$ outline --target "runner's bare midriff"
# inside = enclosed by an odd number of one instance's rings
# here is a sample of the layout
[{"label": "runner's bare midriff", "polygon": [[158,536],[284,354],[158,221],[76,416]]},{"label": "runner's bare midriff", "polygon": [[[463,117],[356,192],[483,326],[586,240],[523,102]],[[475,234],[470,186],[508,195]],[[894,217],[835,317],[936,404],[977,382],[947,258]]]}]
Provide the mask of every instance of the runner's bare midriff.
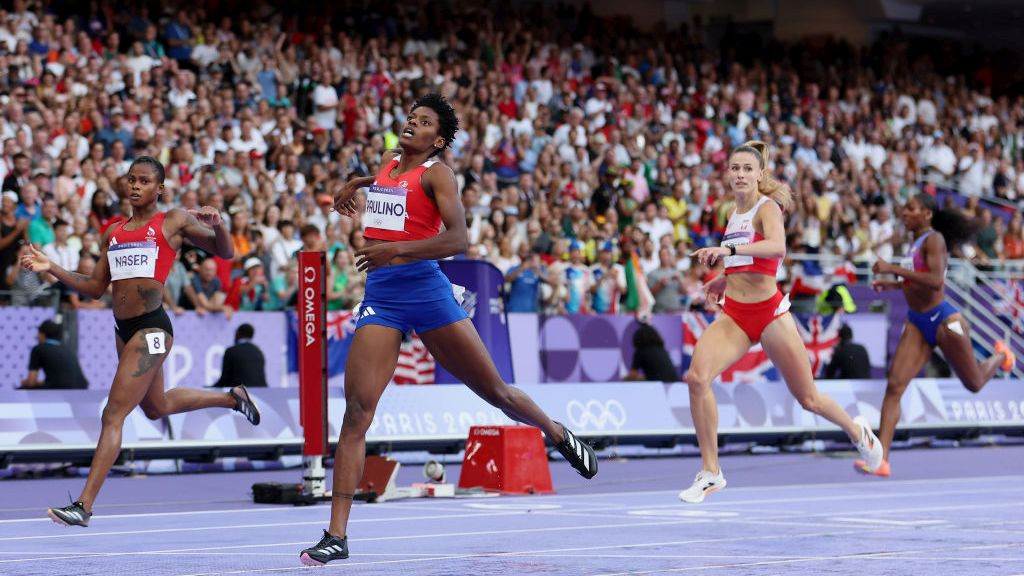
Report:
[{"label": "runner's bare midriff", "polygon": [[[401,257],[395,257],[386,265],[396,265],[409,263],[419,261],[417,258]],[[365,238],[365,246],[372,246],[391,242],[392,241],[372,238]]]},{"label": "runner's bare midriff", "polygon": [[112,282],[112,306],[114,317],[119,320],[137,317],[152,311],[162,305],[163,297],[163,284],[153,278],[130,278]]}]

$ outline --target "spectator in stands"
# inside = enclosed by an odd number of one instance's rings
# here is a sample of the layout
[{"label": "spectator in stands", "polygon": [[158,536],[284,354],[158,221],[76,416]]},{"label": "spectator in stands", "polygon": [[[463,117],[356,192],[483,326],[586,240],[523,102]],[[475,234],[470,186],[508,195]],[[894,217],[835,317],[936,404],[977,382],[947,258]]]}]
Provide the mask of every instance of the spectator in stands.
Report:
[{"label": "spectator in stands", "polygon": [[19,245],[15,261],[5,269],[6,283],[11,293],[10,303],[15,306],[27,306],[46,305],[51,303],[49,292],[51,285],[42,278],[40,274],[23,268],[20,264],[20,259],[24,256],[30,254],[30,243],[24,242]]},{"label": "spectator in stands", "polygon": [[33,219],[29,225],[28,231],[29,241],[41,248],[44,248],[54,242],[55,238],[55,232],[54,225],[57,221],[59,208],[55,198],[49,197],[43,200],[41,210],[39,216]]},{"label": "spectator in stands", "polygon": [[223,356],[221,374],[214,387],[233,387],[241,385],[248,387],[267,387],[267,381],[265,371],[265,358],[260,348],[253,343],[254,329],[250,323],[242,323],[236,330],[234,344],[226,349]]},{"label": "spectator in stands", "polygon": [[68,244],[68,239],[71,231],[69,223],[59,218],[53,222],[54,241],[43,246],[43,251],[51,261],[56,263],[63,268],[67,270],[74,270],[78,268],[80,256],[80,251],[73,248]]},{"label": "spectator in stands", "polygon": [[182,305],[183,299],[186,297],[184,293],[184,287],[191,283],[191,276],[181,259],[176,259],[172,265],[164,285],[164,305],[165,309],[172,312],[176,315],[181,315],[186,310]]},{"label": "spectator in stands", "polygon": [[16,216],[20,219],[25,219],[31,221],[39,217],[42,210],[42,202],[39,197],[38,187],[30,181],[23,186],[20,192],[20,201],[16,209]]},{"label": "spectator in stands", "polygon": [[624,267],[613,260],[614,244],[609,240],[601,244],[598,254],[598,262],[591,267],[591,274],[594,280],[591,290],[592,312],[599,314],[618,314],[620,298],[624,295],[627,288],[626,276]]},{"label": "spectator in stands", "polygon": [[[66,290],[68,302],[72,309],[105,309],[110,307],[111,301],[111,295],[109,291],[105,292],[101,298],[96,299],[69,288]],[[96,266],[96,260],[89,254],[85,254],[80,257],[75,271],[85,276],[91,276]]]},{"label": "spectator in stands", "polygon": [[[8,288],[6,271],[11,264],[15,263],[19,245],[25,241],[25,234],[29,221],[16,217],[16,208],[18,200],[17,194],[12,191],[4,191],[0,200],[0,293]],[[0,295],[0,301],[6,300],[6,295]]]},{"label": "spectator in stands", "polygon": [[584,263],[583,244],[578,240],[573,240],[570,245],[569,252],[569,263],[564,269],[566,280],[566,287],[568,291],[568,300],[565,306],[566,312],[570,314],[583,314],[591,312],[591,291],[594,284],[593,271]]},{"label": "spectator in stands", "polygon": [[506,308],[506,312],[536,313],[540,312],[541,298],[541,284],[544,280],[545,272],[541,258],[537,252],[531,252],[528,247],[524,244],[521,252],[526,249],[527,253],[522,259],[522,263],[508,270],[504,277],[509,286]]},{"label": "spectator in stands", "polygon": [[11,157],[11,161],[13,168],[4,179],[2,187],[5,191],[9,190],[19,194],[24,186],[30,183],[31,175],[31,163],[29,158],[24,152],[18,152]]},{"label": "spectator in stands", "polygon": [[340,248],[335,250],[328,266],[327,293],[327,310],[350,310],[360,301],[363,293],[364,276],[355,268],[351,253],[346,249]]},{"label": "spectator in stands", "polygon": [[653,311],[657,313],[670,313],[679,311],[683,309],[683,300],[682,291],[685,284],[682,273],[676,268],[675,259],[670,248],[662,248],[658,251],[659,267],[647,275],[647,283],[655,299]]},{"label": "spectator in stands", "polygon": [[275,295],[270,287],[262,261],[252,256],[244,263],[244,274],[234,280],[225,299],[224,308],[233,310],[254,311],[275,310],[280,308]]},{"label": "spectator in stands", "polygon": [[870,371],[871,365],[866,348],[853,340],[852,328],[845,324],[839,330],[839,342],[832,352],[832,359],[825,369],[824,378],[829,379],[865,379],[870,378]]},{"label": "spectator in stands", "polygon": [[320,230],[316,225],[310,224],[305,224],[301,229],[300,235],[301,241],[300,251],[319,251],[324,249],[324,241]]},{"label": "spectator in stands", "polygon": [[1024,259],[1024,232],[1022,232],[1022,214],[1018,211],[1013,214],[1008,225],[1006,232],[1003,236],[1002,257],[1004,260],[1019,260]]},{"label": "spectator in stands", "polygon": [[997,230],[993,220],[992,211],[986,207],[979,210],[979,219],[976,230],[974,234],[974,246],[977,264],[980,268],[990,270],[995,262],[999,260],[999,250],[1002,246],[1000,244]]},{"label": "spectator in stands", "polygon": [[275,276],[271,282],[271,289],[283,309],[293,309],[296,304],[298,292],[298,267],[297,263],[293,261],[288,263],[282,268],[281,273]]},{"label": "spectator in stands", "polygon": [[632,340],[634,352],[630,370],[625,379],[629,381],[643,380],[669,383],[678,382],[680,378],[677,369],[673,364],[661,336],[657,330],[649,324],[641,322],[633,336]]},{"label": "spectator in stands", "polygon": [[226,294],[222,286],[221,281],[217,274],[217,261],[212,257],[208,257],[199,264],[199,271],[192,279],[191,283],[184,286],[183,290],[186,297],[186,309],[192,309],[200,316],[204,316],[210,312],[223,312],[228,319],[234,311],[231,307],[225,305]]},{"label": "spectator in stands", "polygon": [[[62,343],[62,326],[51,320],[46,320],[39,326],[37,336],[38,344],[34,346],[30,354],[27,377],[21,381],[20,389],[84,389],[88,387],[88,383],[82,371],[75,353]],[[45,375],[45,380],[40,378],[40,369]]]}]

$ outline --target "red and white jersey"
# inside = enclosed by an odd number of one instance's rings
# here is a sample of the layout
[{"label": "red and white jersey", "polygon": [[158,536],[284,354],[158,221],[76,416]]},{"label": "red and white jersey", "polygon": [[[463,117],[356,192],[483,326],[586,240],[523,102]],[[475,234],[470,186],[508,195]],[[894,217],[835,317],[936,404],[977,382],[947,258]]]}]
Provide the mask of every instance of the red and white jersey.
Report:
[{"label": "red and white jersey", "polygon": [[[764,196],[749,210],[742,213],[734,212],[730,218],[725,231],[721,246],[736,246],[749,244],[765,239],[755,231],[753,220],[759,208],[766,202],[771,200],[768,196]],[[742,255],[727,256],[724,260],[724,274],[745,272],[776,276],[780,260],[776,258],[765,258]]]},{"label": "red and white jersey", "polygon": [[107,255],[112,281],[136,278],[153,278],[163,285],[177,256],[176,252],[165,239],[162,230],[162,225],[166,216],[166,212],[160,212],[136,230],[127,230],[123,227],[131,220],[126,219],[119,222],[110,236]]},{"label": "red and white jersey", "polygon": [[363,218],[365,225],[364,237],[392,241],[409,241],[425,239],[439,234],[442,220],[440,213],[436,205],[423,189],[421,182],[421,177],[425,171],[438,161],[429,160],[405,173],[391,178],[391,173],[399,166],[400,156],[396,156],[381,169],[366,195],[366,206]]}]

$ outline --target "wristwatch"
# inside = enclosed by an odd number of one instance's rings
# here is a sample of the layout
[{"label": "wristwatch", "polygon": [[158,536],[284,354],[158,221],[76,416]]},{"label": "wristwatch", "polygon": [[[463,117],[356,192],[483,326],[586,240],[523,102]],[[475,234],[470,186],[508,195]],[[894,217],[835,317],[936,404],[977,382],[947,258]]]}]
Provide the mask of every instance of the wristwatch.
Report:
[{"label": "wristwatch", "polygon": [[736,254],[736,249],[735,245],[728,245],[729,251],[730,249],[730,254],[731,256],[735,256]]}]

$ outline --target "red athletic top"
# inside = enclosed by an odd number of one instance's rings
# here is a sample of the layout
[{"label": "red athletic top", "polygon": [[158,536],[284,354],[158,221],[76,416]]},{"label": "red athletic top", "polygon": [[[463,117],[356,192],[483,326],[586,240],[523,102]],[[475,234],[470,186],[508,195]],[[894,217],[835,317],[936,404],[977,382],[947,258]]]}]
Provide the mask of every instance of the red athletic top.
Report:
[{"label": "red athletic top", "polygon": [[420,180],[424,172],[438,161],[429,160],[396,178],[392,178],[391,174],[398,166],[401,157],[397,156],[383,167],[368,191],[366,201],[366,207],[363,218],[366,223],[363,237],[391,241],[409,241],[425,239],[435,236],[439,233],[441,225],[441,215],[436,205],[423,190]]},{"label": "red athletic top", "polygon": [[176,251],[172,248],[163,235],[162,228],[166,213],[160,212],[136,230],[127,230],[123,227],[131,220],[125,219],[117,223],[110,237],[107,255],[112,281],[134,278],[153,278],[163,285],[177,256]]},{"label": "red athletic top", "polygon": [[[749,211],[742,213],[734,212],[729,221],[721,245],[725,246],[750,244],[765,239],[754,230],[753,219],[761,205],[771,199],[764,195]],[[776,276],[780,260],[776,258],[767,258],[742,255],[726,256],[724,263],[724,274],[730,274],[744,272],[755,273]]]}]

